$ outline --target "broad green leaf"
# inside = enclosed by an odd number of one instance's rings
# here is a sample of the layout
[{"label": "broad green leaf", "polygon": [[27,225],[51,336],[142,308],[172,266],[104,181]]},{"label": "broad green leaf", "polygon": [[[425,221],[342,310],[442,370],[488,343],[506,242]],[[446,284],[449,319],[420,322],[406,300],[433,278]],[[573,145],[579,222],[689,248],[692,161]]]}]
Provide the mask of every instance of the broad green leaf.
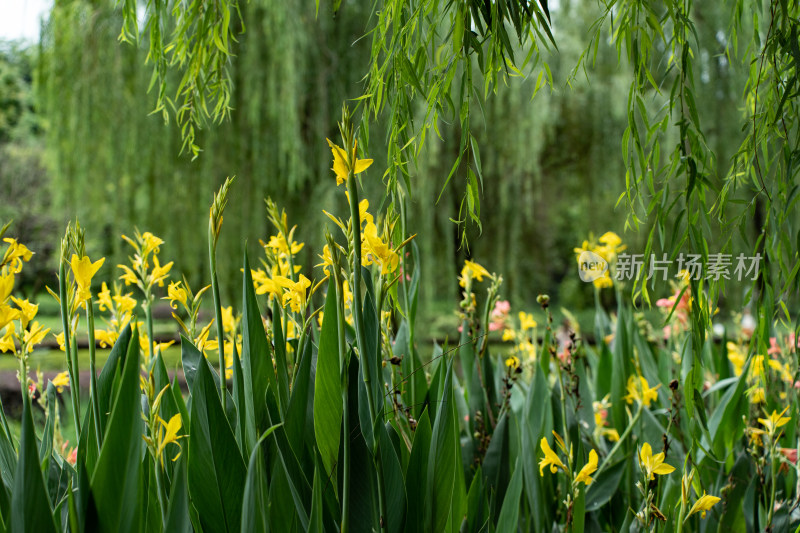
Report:
[{"label": "broad green leaf", "polygon": [[453,407],[452,372],[452,361],[448,361],[445,379],[432,436],[427,471],[427,484],[428,496],[425,509],[426,525],[429,531],[442,531],[445,527],[450,516],[450,508],[452,504],[456,474],[456,468],[460,468],[460,461],[456,456],[456,450],[459,445],[457,426]]},{"label": "broad green leaf", "polygon": [[200,521],[204,530],[223,532],[239,532],[246,469],[229,422],[223,411],[215,383],[208,363],[204,358],[199,364],[192,391],[191,430],[188,440],[188,490],[193,504],[199,511]]},{"label": "broad green leaf", "polygon": [[193,529],[190,517],[190,506],[187,481],[187,454],[183,453],[176,462],[173,472],[172,483],[167,510],[165,526],[164,531],[171,533],[192,533]]},{"label": "broad green leaf", "polygon": [[262,532],[268,531],[268,506],[269,488],[267,482],[267,474],[264,461],[264,452],[261,445],[264,441],[278,426],[273,426],[263,434],[255,445],[249,459],[247,470],[247,478],[244,487],[241,529],[241,533]]},{"label": "broad green leaf", "polygon": [[[279,462],[284,472],[295,507],[296,512],[303,529],[308,529],[309,511],[306,503],[310,501],[312,488],[301,467],[297,457],[289,442],[284,427],[279,427],[272,434],[277,447]],[[271,388],[267,388],[267,403],[270,422],[276,425],[280,423],[279,406]]]},{"label": "broad green leaf", "polygon": [[23,407],[19,457],[14,478],[14,488],[12,493],[10,517],[8,523],[9,531],[13,533],[40,533],[55,532],[57,529],[52,512],[52,507],[45,486],[36,445],[36,439],[31,410],[30,400],[27,394],[23,394]]},{"label": "broad green leaf", "polygon": [[523,473],[521,465],[520,458],[518,457],[515,464],[514,472],[512,476],[503,500],[496,529],[498,531],[516,531],[518,527],[520,504],[520,500],[523,484]]},{"label": "broad green leaf", "polygon": [[400,462],[385,426],[383,426],[380,444],[380,455],[382,463],[384,480],[384,491],[386,502],[387,515],[385,519],[385,528],[388,533],[398,533],[403,531],[406,515],[406,490]]},{"label": "broad green leaf", "polygon": [[275,298],[272,305],[272,321],[273,339],[275,363],[275,370],[277,382],[277,398],[281,413],[284,413],[288,406],[289,398],[289,383],[287,362],[286,343],[283,334],[281,314],[281,307],[278,299]]},{"label": "broad green leaf", "polygon": [[[139,375],[139,349],[138,342],[132,341],[128,344],[118,388],[109,417],[105,435],[94,472],[91,476],[91,491],[97,508],[98,526],[101,531],[128,532],[138,531],[140,515],[143,510],[139,501],[142,472],[140,466],[143,443],[142,437],[143,429]],[[132,338],[136,337],[134,328]]]},{"label": "broad green leaf", "polygon": [[496,426],[487,450],[482,467],[484,475],[484,485],[489,494],[489,498],[493,516],[497,516],[503,501],[511,476],[509,468],[511,459],[509,455],[509,433],[508,414],[503,414]]},{"label": "broad green leaf", "polygon": [[314,427],[317,446],[327,475],[329,476],[338,457],[343,412],[337,326],[337,308],[335,290],[329,285],[324,311],[318,351],[314,389]]},{"label": "broad green leaf", "polygon": [[116,396],[117,390],[119,386],[119,380],[125,363],[125,359],[128,352],[132,337],[132,330],[130,322],[120,334],[111,351],[97,379],[97,384],[99,416],[101,426],[100,431],[104,436],[112,406],[111,403]]},{"label": "broad green leaf", "polygon": [[412,532],[425,532],[424,521],[424,515],[427,487],[428,457],[432,435],[432,431],[427,409],[425,409],[417,423],[409,461],[405,476],[406,486],[412,490],[408,490],[408,513],[406,523],[406,530]]}]

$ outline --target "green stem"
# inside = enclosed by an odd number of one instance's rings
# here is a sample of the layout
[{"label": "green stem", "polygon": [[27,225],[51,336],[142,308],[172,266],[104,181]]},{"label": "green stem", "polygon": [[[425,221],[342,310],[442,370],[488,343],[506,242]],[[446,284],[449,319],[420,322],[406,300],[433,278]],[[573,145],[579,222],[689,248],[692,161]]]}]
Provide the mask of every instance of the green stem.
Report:
[{"label": "green stem", "polygon": [[777,447],[773,437],[771,437],[770,458],[770,479],[771,483],[770,494],[770,501],[767,519],[766,530],[770,532],[772,524],[775,506],[776,492],[776,462],[774,458]]},{"label": "green stem", "polygon": [[149,291],[145,295],[145,300],[148,304],[145,308],[146,325],[149,342],[148,350],[149,358],[149,365],[152,365],[154,360],[154,345],[155,341],[154,336],[154,330],[152,312],[152,296]]},{"label": "green stem", "polygon": [[100,449],[102,440],[99,407],[99,401],[97,389],[96,362],[96,352],[94,323],[93,303],[91,297],[85,301],[87,317],[88,340],[89,346],[90,393],[90,404],[95,426],[95,434],[97,442],[98,450]]},{"label": "green stem", "polygon": [[220,380],[220,393],[223,412],[227,413],[227,388],[225,374],[224,347],[224,337],[222,319],[220,298],[219,291],[216,268],[215,249],[215,240],[210,233],[209,250],[209,254],[211,274],[211,282],[217,334]]},{"label": "green stem", "polygon": [[563,438],[568,454],[568,462],[569,468],[568,470],[571,474],[573,467],[572,461],[573,460],[568,427],[566,405],[566,397],[562,375],[562,369],[559,361],[557,359],[556,364],[558,375],[560,390],[560,401],[562,413],[562,422],[564,435]]},{"label": "green stem", "polygon": [[164,488],[163,475],[160,460],[157,456],[154,464],[159,506],[161,511],[162,524],[166,526],[167,514],[167,504],[165,503]]},{"label": "green stem", "polygon": [[630,433],[632,429],[636,424],[640,418],[644,407],[643,403],[640,403],[636,413],[615,445],[603,461],[595,473],[595,477],[599,476],[600,474],[605,468],[611,459],[621,446]]},{"label": "green stem", "polygon": [[[373,426],[381,413],[376,413],[371,386],[372,378],[368,358],[375,355],[366,353],[366,343],[364,327],[362,323],[361,280],[362,257],[361,250],[361,235],[358,191],[354,174],[351,169],[347,179],[347,187],[349,194],[352,226],[353,250],[354,256],[352,268],[353,282],[352,292],[353,298],[353,314],[364,382],[366,386],[368,409],[370,420]],[[387,515],[385,505],[383,475],[380,458],[380,433],[375,433],[374,438],[373,458],[375,463],[378,480],[378,494],[380,514],[380,528],[384,529],[384,520]]]},{"label": "green stem", "polygon": [[80,426],[79,383],[76,361],[73,360],[71,346],[71,337],[67,304],[66,269],[64,261],[61,260],[59,270],[59,293],[62,327],[67,364],[70,381],[70,394],[76,435],[80,435]]},{"label": "green stem", "polygon": [[23,396],[22,400],[25,401],[24,397],[27,393],[27,378],[28,376],[26,360],[24,353],[25,347],[23,344],[23,352],[20,356],[19,360],[20,366],[20,378],[21,392]]}]

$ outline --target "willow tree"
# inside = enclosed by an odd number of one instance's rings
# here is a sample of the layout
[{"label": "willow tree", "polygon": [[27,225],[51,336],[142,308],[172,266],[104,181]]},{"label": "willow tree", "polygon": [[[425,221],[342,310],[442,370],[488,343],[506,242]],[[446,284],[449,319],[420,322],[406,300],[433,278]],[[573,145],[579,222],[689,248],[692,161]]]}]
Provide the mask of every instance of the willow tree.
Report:
[{"label": "willow tree", "polygon": [[[70,64],[84,69],[105,53],[119,57],[117,70],[148,60],[152,70],[133,81],[116,73],[48,98],[57,116],[59,101],[72,101],[82,109],[116,91],[91,90],[127,79],[124,94],[151,94],[137,110],[123,109],[125,125],[141,121],[154,109],[179,135],[154,146],[165,134],[150,121],[136,138],[152,148],[134,150],[110,114],[106,122],[132,163],[149,154],[130,179],[155,191],[156,181],[167,179],[155,169],[171,168],[176,186],[190,175],[195,186],[181,194],[194,195],[206,181],[237,172],[257,188],[242,201],[244,217],[233,230],[255,239],[264,228],[258,197],[278,191],[304,195],[326,170],[324,147],[306,158],[310,137],[323,138],[341,99],[359,98],[361,150],[385,153],[385,188],[390,210],[408,195],[420,200],[419,217],[435,222],[437,241],[446,240],[453,251],[472,248],[498,258],[497,268],[513,266],[517,279],[560,280],[565,268],[563,257],[552,259],[591,224],[574,220],[592,203],[563,201],[591,190],[593,202],[625,207],[628,228],[643,230],[642,251],[707,255],[749,248],[767,258],[756,294],[770,302],[767,312],[796,292],[796,225],[793,155],[796,151],[796,6],[778,2],[737,2],[709,5],[688,2],[560,2],[552,11],[546,2],[507,0],[495,2],[431,0],[321,3],[296,6],[272,2],[121,2],[122,18],[104,3],[60,0],[54,10],[52,38],[104,19],[69,13],[81,5],[110,12],[106,34],[143,47],[143,56],[132,45],[92,48],[88,54],[77,53],[91,40],[92,29],[69,47],[51,46],[60,59],[51,72]],[[140,192],[133,196],[120,195],[115,213],[162,212],[177,203]],[[566,208],[565,233],[529,231],[559,196]],[[513,243],[522,239],[538,241],[536,265],[547,262],[551,275],[514,263]],[[489,152],[505,138],[534,131],[527,170],[525,142],[516,142],[516,153]],[[343,78],[362,81],[360,94],[319,91]],[[588,153],[574,162],[554,161],[553,148],[566,143],[561,152]],[[487,210],[487,200],[516,215],[514,225]],[[654,287],[641,278],[632,290],[646,303]],[[200,265],[202,251],[185,242],[180,252]],[[270,135],[227,143],[233,134],[252,130]],[[198,158],[193,165],[172,163],[179,152]],[[504,236],[485,244],[475,237],[483,230]],[[557,187],[548,182],[550,165],[561,165]],[[81,176],[75,160],[63,166],[64,175]],[[56,95],[65,76],[52,75],[51,95]],[[710,284],[709,300],[716,302],[723,284]],[[585,178],[561,181],[564,167]],[[104,161],[86,153],[83,167]],[[75,129],[73,124],[53,124],[50,131]],[[581,112],[581,91],[588,86],[588,103]],[[304,108],[314,108],[310,134]],[[599,140],[593,144],[575,130],[583,129]],[[310,86],[317,92],[304,99],[298,95]],[[440,201],[434,215],[427,205]],[[615,140],[620,159],[611,156]],[[698,315],[698,328],[710,318]],[[559,91],[562,82],[576,91]],[[191,222],[203,214],[185,214]],[[606,155],[593,160],[593,149]],[[706,242],[721,243],[711,251]]]}]

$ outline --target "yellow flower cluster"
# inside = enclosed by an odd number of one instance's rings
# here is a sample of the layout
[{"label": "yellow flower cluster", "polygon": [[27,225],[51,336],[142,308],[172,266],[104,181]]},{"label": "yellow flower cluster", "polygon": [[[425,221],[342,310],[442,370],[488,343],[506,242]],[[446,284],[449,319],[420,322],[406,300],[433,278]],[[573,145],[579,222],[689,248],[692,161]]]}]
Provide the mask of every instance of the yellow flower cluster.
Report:
[{"label": "yellow flower cluster", "polygon": [[50,329],[45,328],[34,319],[38,312],[38,304],[33,304],[26,299],[19,299],[12,295],[15,282],[15,276],[22,271],[23,263],[29,261],[33,254],[26,246],[11,238],[3,238],[6,245],[0,264],[0,330],[5,330],[0,337],[0,352],[9,352],[20,358],[25,357],[33,351],[34,346],[42,342]]},{"label": "yellow flower cluster", "polygon": [[152,289],[156,284],[162,288],[167,278],[174,262],[164,265],[160,264],[158,257],[163,240],[149,232],[140,233],[137,228],[133,239],[122,234],[122,238],[132,246],[135,251],[134,256],[130,258],[131,266],[121,264],[117,266],[124,272],[120,278],[127,285],[137,285],[146,296],[150,297]]}]

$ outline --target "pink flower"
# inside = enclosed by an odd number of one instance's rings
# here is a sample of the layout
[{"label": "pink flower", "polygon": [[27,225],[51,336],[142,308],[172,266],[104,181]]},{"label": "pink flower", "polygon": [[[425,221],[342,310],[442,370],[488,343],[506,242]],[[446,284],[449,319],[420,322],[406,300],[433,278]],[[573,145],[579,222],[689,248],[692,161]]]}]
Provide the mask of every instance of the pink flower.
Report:
[{"label": "pink flower", "polygon": [[781,353],[781,349],[777,344],[777,338],[775,337],[770,337],[769,340],[770,344],[770,348],[769,348],[767,353],[770,355],[773,355]]},{"label": "pink flower", "polygon": [[674,299],[672,298],[662,298],[657,300],[656,305],[658,307],[665,307],[671,308],[674,304]]},{"label": "pink flower", "polygon": [[784,455],[787,459],[789,461],[794,464],[797,464],[797,448],[780,448],[780,453]]},{"label": "pink flower", "polygon": [[496,302],[495,307],[491,314],[494,316],[502,316],[507,315],[510,311],[510,302],[506,300],[501,300]]},{"label": "pink flower", "polygon": [[502,322],[492,321],[489,325],[489,331],[498,331],[504,328],[504,324]]}]

